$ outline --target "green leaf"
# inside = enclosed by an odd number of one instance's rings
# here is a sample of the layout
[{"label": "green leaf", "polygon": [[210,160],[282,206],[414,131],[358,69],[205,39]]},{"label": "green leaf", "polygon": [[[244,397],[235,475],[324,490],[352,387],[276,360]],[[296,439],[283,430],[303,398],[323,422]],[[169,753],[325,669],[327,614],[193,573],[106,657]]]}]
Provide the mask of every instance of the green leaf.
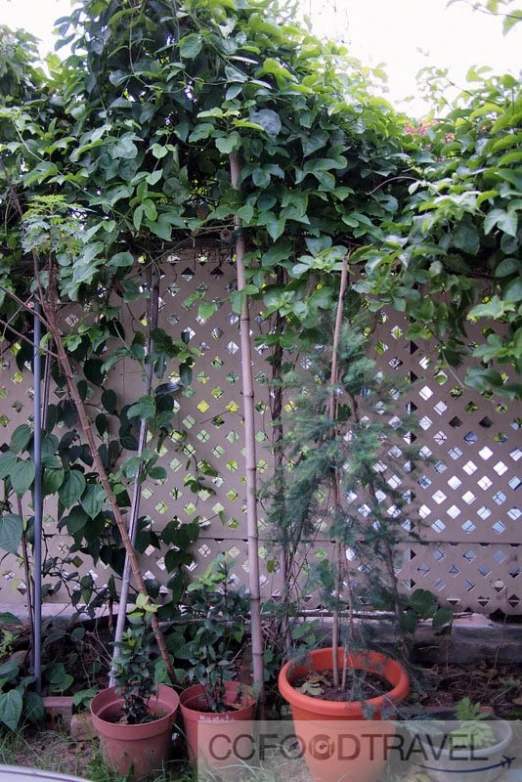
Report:
[{"label": "green leaf", "polygon": [[99,359],[89,359],[84,362],[83,369],[86,378],[96,386],[102,386],[105,379],[105,375],[103,371],[103,362]]},{"label": "green leaf", "polygon": [[477,255],[480,245],[479,235],[477,229],[471,224],[461,223],[453,234],[452,238],[452,242],[454,246],[463,251],[474,256]]},{"label": "green leaf", "polygon": [[10,730],[15,731],[20,721],[23,709],[23,698],[21,692],[17,689],[13,689],[8,692],[0,694],[0,721]]},{"label": "green leaf", "polygon": [[25,449],[29,443],[33,435],[33,429],[27,424],[22,424],[15,429],[11,437],[10,446],[10,451],[15,454],[19,453]]},{"label": "green leaf", "polygon": [[4,479],[10,475],[12,471],[14,466],[18,460],[16,456],[10,452],[0,453],[0,479]]},{"label": "green leaf", "polygon": [[161,159],[168,154],[168,149],[164,146],[158,143],[154,143],[151,148],[152,155],[157,159]]},{"label": "green leaf", "polygon": [[195,128],[190,135],[188,141],[194,143],[198,141],[206,139],[211,136],[214,131],[214,125],[210,123],[199,123]]},{"label": "green leaf", "polygon": [[111,257],[108,263],[108,266],[117,268],[124,267],[129,267],[133,265],[134,259],[130,252],[120,252]]},{"label": "green leaf", "polygon": [[130,418],[136,417],[148,420],[153,419],[156,413],[156,407],[154,397],[142,396],[137,402],[130,406],[127,412],[127,417]]},{"label": "green leaf", "polygon": [[223,155],[229,155],[241,146],[241,139],[238,133],[231,133],[231,135],[226,137],[216,138],[215,140],[216,146]]},{"label": "green leaf", "polygon": [[75,506],[64,520],[67,530],[70,535],[75,535],[85,527],[89,520],[88,514],[79,506]]},{"label": "green leaf", "polygon": [[217,304],[214,302],[204,302],[199,303],[198,313],[198,317],[205,320],[212,316],[217,310]]},{"label": "green leaf", "polygon": [[417,612],[421,618],[426,619],[430,618],[433,614],[436,603],[433,594],[427,590],[417,589],[412,593],[411,600],[411,607]]},{"label": "green leaf", "polygon": [[140,231],[143,218],[145,211],[143,204],[139,204],[134,211],[133,216],[133,223],[136,230],[138,232]]},{"label": "green leaf", "polygon": [[81,498],[86,486],[86,480],[82,472],[78,470],[72,470],[66,474],[65,480],[59,490],[59,497],[63,505],[67,508],[71,507],[76,502]]},{"label": "green leaf", "polygon": [[105,409],[109,414],[113,414],[116,412],[117,398],[116,393],[111,389],[107,389],[102,393],[101,400],[102,404]]},{"label": "green leaf", "polygon": [[227,91],[225,96],[225,100],[228,101],[232,100],[238,96],[242,92],[243,88],[243,84],[236,84],[230,87],[229,87]]},{"label": "green leaf", "polygon": [[183,59],[193,59],[199,54],[203,45],[203,40],[201,34],[194,33],[186,36],[180,40],[179,44],[180,50],[180,54]]},{"label": "green leaf", "polygon": [[20,618],[13,614],[9,612],[0,612],[0,625],[19,625],[22,623]]},{"label": "green leaf", "polygon": [[150,231],[164,241],[170,241],[172,236],[172,225],[169,215],[161,214],[157,221],[146,220],[146,224]]},{"label": "green leaf", "polygon": [[0,519],[0,548],[3,550],[13,554],[17,553],[22,538],[23,530],[23,522],[20,516],[11,513],[3,515]]},{"label": "green leaf", "polygon": [[250,223],[253,217],[254,213],[254,209],[252,205],[247,204],[237,209],[237,216],[246,223]]},{"label": "green leaf", "polygon": [[61,468],[47,468],[44,472],[42,484],[42,488],[44,496],[48,496],[57,493],[64,481],[65,475],[64,469],[60,467]]},{"label": "green leaf", "polygon": [[257,111],[252,110],[249,117],[251,122],[261,126],[269,136],[277,136],[281,130],[282,126],[281,120],[279,116],[275,111],[268,109],[262,109]]},{"label": "green leaf", "polygon": [[434,630],[439,629],[452,623],[453,619],[453,612],[448,608],[439,608],[433,616],[432,622],[432,626]]},{"label": "green leaf", "polygon": [[30,459],[26,460],[17,460],[11,473],[11,484],[15,492],[18,496],[22,496],[30,487],[34,480],[36,471],[34,462]]},{"label": "green leaf", "polygon": [[495,270],[495,277],[502,277],[509,276],[514,273],[522,272],[522,262],[515,258],[504,258],[498,265]]},{"label": "green leaf", "polygon": [[501,209],[494,209],[489,212],[484,221],[484,233],[489,234],[496,225],[499,228],[507,234],[516,238],[518,219],[517,214],[514,212],[505,211]]},{"label": "green leaf", "polygon": [[130,136],[124,136],[115,143],[110,149],[111,156],[116,159],[120,158],[127,159],[134,159],[138,153],[138,149]]},{"label": "green leaf", "polygon": [[42,697],[36,692],[27,690],[23,697],[23,710],[24,716],[30,723],[37,724],[42,722],[45,715],[44,703]]},{"label": "green leaf", "polygon": [[518,302],[522,300],[522,276],[516,279],[511,281],[506,287],[503,293],[503,297],[506,302]]},{"label": "green leaf", "polygon": [[257,187],[262,189],[268,187],[271,180],[271,176],[269,172],[264,169],[260,168],[256,168],[252,174],[252,178],[253,182]]},{"label": "green leaf", "polygon": [[485,317],[496,320],[502,317],[505,313],[505,312],[514,310],[514,304],[507,304],[496,295],[491,298],[491,300],[483,304],[477,305],[470,310],[469,316],[474,318]]},{"label": "green leaf", "polygon": [[95,484],[89,484],[85,492],[80,501],[82,507],[92,520],[99,514],[102,509],[106,496],[104,489],[100,486]]}]

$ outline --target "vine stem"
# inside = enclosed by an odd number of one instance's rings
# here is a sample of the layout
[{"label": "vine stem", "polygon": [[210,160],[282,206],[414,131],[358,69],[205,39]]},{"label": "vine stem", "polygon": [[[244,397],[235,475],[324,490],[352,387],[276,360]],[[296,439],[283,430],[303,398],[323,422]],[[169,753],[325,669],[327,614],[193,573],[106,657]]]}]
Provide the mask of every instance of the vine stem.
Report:
[{"label": "vine stem", "polygon": [[[254,392],[251,351],[250,320],[248,296],[244,295],[242,303],[240,322],[240,334],[242,366],[242,387],[245,433],[246,459],[246,502],[247,508],[249,583],[251,618],[251,631],[253,674],[254,683],[259,691],[259,702],[262,708],[264,701],[264,674],[260,590],[258,529],[257,506],[257,477],[256,454]],[[245,278],[244,257],[246,248],[241,219],[234,214],[234,224],[236,236],[236,259],[238,292],[246,286]],[[232,153],[229,158],[230,164],[232,189],[241,190],[239,185],[241,169],[240,161],[237,155]]]},{"label": "vine stem", "polygon": [[[143,596],[147,597],[147,591],[136,553],[129,536],[125,522],[113,491],[106,471],[104,467],[97,449],[92,427],[88,419],[85,408],[77,387],[69,358],[65,350],[56,317],[56,280],[54,267],[51,263],[49,271],[49,298],[42,303],[51,334],[55,343],[60,363],[65,375],[69,391],[77,409],[81,427],[90,449],[99,480],[104,490],[111,509],[129,561],[132,574],[138,590]],[[175,682],[175,673],[166,646],[164,637],[157,616],[152,614],[151,624],[162,659],[172,682]]]},{"label": "vine stem", "polygon": [[[17,303],[35,314],[48,330],[54,342],[58,360],[63,370],[70,395],[76,407],[83,434],[89,446],[96,470],[110,506],[124,547],[129,560],[132,573],[138,590],[144,597],[148,597],[147,591],[136,553],[129,536],[126,525],[97,448],[92,427],[88,419],[85,406],[77,387],[71,363],[63,343],[61,330],[57,322],[58,296],[57,291],[56,268],[50,258],[48,264],[48,281],[47,296],[44,297],[40,277],[40,265],[37,253],[33,249],[32,256],[34,273],[40,292],[40,301],[45,317],[34,311],[14,294],[4,289]],[[156,615],[152,613],[151,624],[161,656],[171,681],[174,683],[176,679],[172,663],[167,650],[163,633]],[[0,159],[10,190],[15,207],[21,220],[23,220],[23,211],[17,194],[3,163]]]}]

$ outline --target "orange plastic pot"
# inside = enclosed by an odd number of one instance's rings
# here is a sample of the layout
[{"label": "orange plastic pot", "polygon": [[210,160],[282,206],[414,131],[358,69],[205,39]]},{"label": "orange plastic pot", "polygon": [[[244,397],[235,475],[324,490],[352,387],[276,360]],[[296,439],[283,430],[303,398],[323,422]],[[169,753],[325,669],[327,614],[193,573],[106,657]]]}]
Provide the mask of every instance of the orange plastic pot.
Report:
[{"label": "orange plastic pot", "polygon": [[[310,651],[305,662],[296,663],[292,661],[285,664],[279,673],[278,685],[281,695],[291,706],[295,730],[302,749],[302,754],[315,780],[319,782],[339,782],[350,778],[359,782],[374,782],[382,773],[395,732],[394,724],[389,720],[381,720],[382,713],[406,697],[410,688],[408,675],[400,663],[379,653],[368,650],[348,654],[349,668],[376,674],[388,681],[391,687],[380,696],[363,701],[329,701],[303,694],[292,686],[292,682],[311,671],[332,670],[332,648]],[[342,670],[344,650],[340,649],[338,653],[339,666]]]},{"label": "orange plastic pot", "polygon": [[143,724],[129,725],[117,722],[123,712],[123,700],[115,691],[114,687],[103,690],[94,697],[91,703],[91,713],[93,724],[99,736],[104,756],[111,769],[123,776],[132,773],[135,779],[140,779],[163,767],[170,757],[174,720],[179,704],[179,696],[173,689],[160,683],[157,688],[157,694],[149,700],[148,707],[151,712],[159,718]]},{"label": "orange plastic pot", "polygon": [[225,681],[225,704],[233,707],[230,711],[219,713],[209,711],[203,686],[199,684],[193,685],[182,692],[180,696],[180,708],[183,719],[185,736],[191,763],[205,764],[207,771],[234,765],[245,756],[241,744],[246,743],[245,751],[252,748],[248,737],[252,735],[252,723],[255,717],[256,699],[251,688],[237,682]]}]

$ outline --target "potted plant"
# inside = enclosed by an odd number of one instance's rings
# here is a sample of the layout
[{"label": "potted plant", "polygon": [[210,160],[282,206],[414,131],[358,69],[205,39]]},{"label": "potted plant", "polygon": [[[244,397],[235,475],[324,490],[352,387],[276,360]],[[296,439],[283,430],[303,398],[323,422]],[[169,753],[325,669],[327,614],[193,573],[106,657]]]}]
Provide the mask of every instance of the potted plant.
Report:
[{"label": "potted plant", "polygon": [[[398,624],[402,628],[403,605],[399,594],[394,551],[408,519],[403,508],[412,500],[405,488],[413,464],[412,419],[398,392],[376,371],[374,362],[368,357],[368,334],[372,327],[365,313],[357,313],[358,301],[354,291],[346,298],[347,258],[343,260],[339,299],[335,318],[327,315],[317,320],[312,350],[307,349],[304,372],[293,370],[286,379],[292,410],[284,440],[291,469],[285,477],[285,541],[291,540],[295,552],[305,539],[313,539],[320,528],[332,540],[332,556],[324,556],[316,570],[315,585],[321,588],[323,605],[332,610],[332,648],[311,651],[304,660],[287,662],[279,673],[279,693],[290,703],[294,718],[306,732],[306,721],[314,731],[323,720],[376,720],[392,712],[395,705],[409,693],[408,675],[400,662],[362,646],[357,636],[354,615],[362,596],[365,606],[388,592]],[[365,764],[361,755],[349,768],[359,782],[376,778],[381,770],[376,760]],[[325,766],[306,756],[311,772],[320,779]],[[347,773],[346,762],[338,768],[339,778]],[[337,770],[329,768],[328,779],[336,779]],[[341,626],[341,616],[348,618]],[[334,731],[332,723],[325,730]]]},{"label": "potted plant", "polygon": [[92,700],[90,709],[93,723],[100,738],[105,759],[110,767],[122,776],[132,773],[137,780],[145,777],[153,771],[161,768],[170,757],[174,719],[179,705],[179,697],[173,689],[163,684],[154,684],[155,663],[151,654],[152,633],[150,627],[150,612],[155,608],[139,595],[136,607],[129,615],[130,625],[123,635],[122,641],[118,642],[119,654],[112,662],[116,685],[101,691]]},{"label": "potted plant", "polygon": [[459,782],[493,781],[509,767],[514,758],[510,758],[507,753],[513,737],[513,731],[509,722],[494,716],[490,709],[482,709],[480,703],[472,703],[468,696],[460,700],[454,709],[439,709],[433,714],[435,718],[417,723],[413,721],[408,722],[408,728],[414,740],[417,739],[422,748],[422,752],[411,753],[415,765],[437,782],[446,782],[449,777],[458,778]]},{"label": "potted plant", "polygon": [[[197,624],[189,625],[191,636],[181,649],[177,649],[177,657],[187,659],[190,666],[188,672],[189,680],[196,682],[183,691],[180,696],[180,705],[190,758],[194,761],[204,749],[198,737],[201,733],[201,725],[228,726],[228,731],[233,733],[236,723],[240,732],[245,732],[244,721],[253,720],[255,714],[256,698],[252,686],[232,680],[233,670],[245,636],[245,627],[249,609],[249,603],[242,586],[235,588],[226,554],[220,554],[200,577],[188,586],[190,614]],[[208,758],[214,767],[218,764],[216,758]]]}]

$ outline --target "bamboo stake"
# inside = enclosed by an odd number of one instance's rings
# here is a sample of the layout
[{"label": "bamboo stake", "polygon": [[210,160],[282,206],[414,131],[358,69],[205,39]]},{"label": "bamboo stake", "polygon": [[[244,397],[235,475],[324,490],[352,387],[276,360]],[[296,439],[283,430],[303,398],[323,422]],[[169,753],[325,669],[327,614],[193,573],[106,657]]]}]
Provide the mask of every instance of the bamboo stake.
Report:
[{"label": "bamboo stake", "polygon": [[[343,308],[348,276],[348,256],[344,256],[343,262],[335,324],[332,352],[332,361],[330,383],[332,391],[330,399],[329,410],[330,420],[334,421],[337,408],[337,404],[334,387],[338,379],[338,352],[343,316]],[[339,607],[337,603],[333,613],[332,636],[332,669],[334,686],[340,687],[338,652],[340,639],[339,612]],[[338,540],[335,544],[336,590],[336,599],[339,600],[342,589],[343,556],[342,545]],[[337,467],[334,467],[334,502],[337,510],[341,505],[340,487]]]},{"label": "bamboo stake", "polygon": [[[245,425],[247,510],[250,605],[251,609],[251,634],[254,684],[259,688],[259,700],[262,705],[264,701],[264,674],[260,592],[258,531],[257,508],[257,482],[254,391],[251,353],[250,320],[248,299],[246,295],[243,299],[240,322],[240,333],[242,368],[242,389]],[[239,292],[245,287],[245,270],[244,266],[245,244],[241,219],[235,215],[234,222],[236,237],[237,282]],[[230,159],[231,182],[234,189],[239,191],[240,163],[238,156],[232,152]]]}]

